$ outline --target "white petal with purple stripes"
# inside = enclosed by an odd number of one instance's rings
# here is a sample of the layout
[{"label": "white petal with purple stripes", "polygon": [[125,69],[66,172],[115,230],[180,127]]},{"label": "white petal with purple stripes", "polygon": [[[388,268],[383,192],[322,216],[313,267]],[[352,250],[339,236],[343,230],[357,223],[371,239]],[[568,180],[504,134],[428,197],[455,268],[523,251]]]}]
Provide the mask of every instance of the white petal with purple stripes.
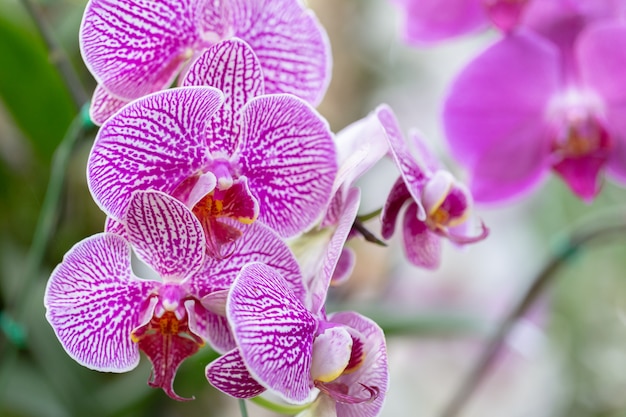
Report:
[{"label": "white petal with purple stripes", "polygon": [[302,5],[301,1],[287,0],[232,0],[231,19],[234,35],[243,39],[251,45],[261,64],[265,78],[266,94],[287,93],[293,94],[314,105],[320,104],[330,80],[331,72],[331,59],[330,44],[323,28],[311,11]]},{"label": "white petal with purple stripes", "polygon": [[265,388],[256,381],[252,377],[247,369],[238,349],[234,349],[210,363],[205,369],[205,374],[209,382],[216,388],[223,392],[236,398],[245,399],[254,397],[264,392]]},{"label": "white petal with purple stripes", "polygon": [[134,99],[166,87],[171,83],[189,55],[189,49],[195,45],[199,38],[199,33],[194,21],[193,11],[188,0],[161,0],[157,2],[150,0],[90,0],[84,13],[80,31],[80,45],[83,58],[87,66],[98,82],[104,85],[108,91],[120,98]]},{"label": "white petal with purple stripes", "polygon": [[137,190],[157,190],[170,193],[184,180],[198,173],[204,166],[209,157],[206,145],[206,126],[208,120],[222,103],[222,93],[212,87],[186,87],[171,89],[150,95],[129,104],[105,122],[98,133],[87,164],[87,173],[90,190],[97,204],[109,215],[119,220],[123,216],[133,192]]},{"label": "white petal with purple stripes", "polygon": [[337,170],[335,145],[326,121],[310,106],[295,96],[283,94],[284,95],[268,95],[255,98],[244,107],[244,127],[240,152],[241,173],[248,177],[251,191],[259,199],[260,211],[259,220],[268,225],[283,237],[293,236],[303,231],[316,220],[329,201],[331,189]]},{"label": "white petal with purple stripes", "polygon": [[272,268],[260,263],[251,263],[243,269],[233,285],[227,304],[227,315],[244,361],[253,378],[261,384],[285,400],[294,403],[305,403],[310,396],[312,387],[310,372],[313,340],[317,327],[317,321],[296,297],[282,277]]},{"label": "white petal with purple stripes", "polygon": [[47,309],[46,316],[63,346],[70,356],[82,365],[95,370],[113,372],[124,372],[134,368],[138,364],[140,356],[137,345],[131,341],[130,335],[132,330],[139,325],[139,317],[142,305],[152,290],[159,284],[152,281],[141,281],[132,276],[130,265],[130,245],[122,238],[113,234],[103,233],[88,238],[76,244],[65,256],[63,262],[56,267],[49,280],[45,292],[44,303]]},{"label": "white petal with purple stripes", "polygon": [[129,239],[137,256],[156,271],[164,281],[181,281],[197,271],[203,265],[206,244],[202,227],[191,211],[182,203],[172,197],[160,192],[150,191],[137,191],[132,198],[125,219]]},{"label": "white petal with purple stripes", "polygon": [[204,52],[190,67],[183,82],[183,85],[210,86],[217,88],[223,92],[225,100],[223,106],[214,114],[209,126],[211,130],[208,146],[211,152],[221,152],[227,155],[232,155],[240,138],[241,120],[240,110],[248,101],[264,92],[263,75],[257,58],[250,46],[242,40],[236,38],[220,42]]}]

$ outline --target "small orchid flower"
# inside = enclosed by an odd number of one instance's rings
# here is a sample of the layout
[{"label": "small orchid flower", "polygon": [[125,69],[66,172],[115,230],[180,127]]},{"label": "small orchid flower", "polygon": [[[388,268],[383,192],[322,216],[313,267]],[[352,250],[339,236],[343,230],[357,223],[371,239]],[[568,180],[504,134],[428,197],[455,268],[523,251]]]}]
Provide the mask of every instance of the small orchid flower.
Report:
[{"label": "small orchid flower", "polygon": [[91,111],[93,120],[100,125],[126,102],[169,87],[182,69],[204,50],[221,40],[239,37],[249,43],[261,61],[267,93],[292,93],[314,105],[321,101],[330,79],[330,49],[326,34],[314,15],[297,0],[240,0],[222,1],[200,0],[162,0],[157,3],[144,0],[90,0],[86,7],[80,30],[80,45],[83,59],[99,85],[94,94]]},{"label": "small orchid flower", "polygon": [[268,390],[290,403],[304,404],[317,396],[314,407],[334,408],[338,417],[359,416],[374,417],[380,412],[387,389],[388,375],[385,341],[382,331],[376,324],[354,312],[337,313],[326,318],[322,313],[315,314],[309,311],[277,271],[263,264],[251,263],[243,269],[231,288],[227,303],[227,314],[238,348],[223,356],[207,366],[207,377],[213,385],[230,395],[240,398],[248,398]]},{"label": "small orchid flower", "polygon": [[[225,293],[243,264],[253,261],[266,262],[281,271],[297,293],[300,278],[298,266],[285,245],[261,224],[254,227],[263,229],[248,234],[240,243],[240,251],[226,262],[205,257],[204,233],[197,219],[182,203],[160,192],[136,192],[131,200],[123,221],[125,238],[114,233],[102,233],[83,240],[74,246],[52,273],[45,292],[46,316],[63,346],[70,356],[82,365],[95,370],[110,372],[127,372],[139,363],[139,350],[144,351],[154,366],[148,385],[162,388],[172,399],[185,400],[173,391],[173,381],[179,365],[207,342],[222,353],[236,346],[223,313],[217,313],[220,293]],[[139,279],[131,270],[131,250],[160,276],[161,281]]]},{"label": "small orchid flower", "polygon": [[[416,45],[429,44],[478,31],[493,26],[504,32],[508,32],[512,30],[519,24],[528,3],[535,3],[530,0],[391,0],[401,9],[403,21],[403,37],[407,43]],[[538,0],[539,3],[553,0]]]},{"label": "small orchid flower", "polygon": [[[219,43],[205,52],[190,69],[184,83],[190,86],[172,89],[149,95],[126,106],[103,125],[95,141],[88,163],[88,182],[94,199],[109,216],[119,220],[134,190],[156,189],[172,195],[185,203],[199,218],[208,237],[209,251],[212,256],[223,256],[221,247],[236,240],[242,233],[239,229],[221,220],[231,218],[242,224],[249,224],[258,219],[284,237],[296,235],[311,225],[320,215],[328,201],[336,170],[335,146],[326,121],[308,104],[294,96],[285,94],[264,95],[264,86],[258,61],[247,44],[239,39]],[[195,86],[203,84],[210,79],[216,88]]]},{"label": "small orchid flower", "polygon": [[468,235],[468,220],[473,204],[471,195],[464,185],[460,183],[447,171],[440,168],[436,159],[430,154],[423,140],[415,130],[410,136],[419,154],[417,160],[410,153],[392,110],[384,104],[377,109],[377,113],[385,129],[393,157],[400,170],[401,175],[392,187],[382,212],[382,237],[388,239],[393,235],[397,218],[402,207],[408,202],[403,221],[403,243],[408,260],[415,265],[433,269],[439,267],[441,250],[441,238],[445,237],[457,244],[475,243],[486,238],[489,230],[481,223],[481,232],[477,235]]},{"label": "small orchid flower", "polygon": [[477,201],[489,203],[507,200],[524,195],[532,189],[552,170],[560,176],[577,196],[590,203],[599,191],[603,172],[620,182],[626,182],[624,103],[626,96],[626,85],[620,81],[622,64],[626,64],[626,54],[622,53],[626,44],[626,25],[619,21],[607,21],[591,23],[581,29],[577,20],[562,28],[565,33],[577,33],[573,41],[556,40],[521,31],[492,45],[469,64],[455,79],[445,104],[444,123],[452,154],[471,172],[470,187]]}]

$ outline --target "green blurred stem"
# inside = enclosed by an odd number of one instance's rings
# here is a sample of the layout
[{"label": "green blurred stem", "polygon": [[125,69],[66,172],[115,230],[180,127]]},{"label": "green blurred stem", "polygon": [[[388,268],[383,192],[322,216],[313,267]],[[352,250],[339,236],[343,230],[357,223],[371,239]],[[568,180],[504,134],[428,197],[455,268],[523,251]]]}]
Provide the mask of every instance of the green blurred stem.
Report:
[{"label": "green blurred stem", "polygon": [[26,9],[38,30],[40,35],[46,44],[51,62],[55,65],[66,85],[72,97],[77,109],[81,109],[85,103],[90,99],[83,87],[77,74],[63,49],[58,44],[49,25],[44,18],[39,8],[34,4],[32,0],[20,0]]},{"label": "green blurred stem", "polygon": [[239,406],[241,414],[242,417],[248,417],[248,414],[246,405],[245,400],[241,399],[239,401]]},{"label": "green blurred stem", "polygon": [[357,216],[357,220],[363,223],[364,222],[368,221],[377,217],[381,214],[383,208],[379,208],[379,209],[372,211],[372,212]]},{"label": "green blurred stem", "polygon": [[517,303],[511,309],[488,342],[471,370],[440,415],[440,417],[453,417],[457,416],[480,384],[514,326],[520,318],[524,316],[551,282],[556,278],[558,271],[582,249],[592,243],[606,242],[610,239],[623,238],[626,231],[626,225],[622,219],[620,223],[607,226],[594,227],[590,230],[575,231],[565,243],[560,251],[554,254],[535,278]]},{"label": "green blurred stem", "polygon": [[249,400],[264,408],[277,413],[288,415],[294,415],[310,407],[313,403],[309,403],[302,405],[296,405],[278,404],[266,399],[265,397],[258,396]]},{"label": "green blurred stem", "polygon": [[23,320],[26,304],[25,299],[32,284],[38,275],[46,250],[55,231],[60,209],[61,199],[64,187],[68,164],[76,144],[86,131],[93,127],[88,114],[89,104],[85,104],[81,111],[73,120],[53,156],[50,176],[43,203],[37,222],[27,258],[26,272],[18,287],[9,305],[8,312],[14,314],[13,318],[19,323]]}]

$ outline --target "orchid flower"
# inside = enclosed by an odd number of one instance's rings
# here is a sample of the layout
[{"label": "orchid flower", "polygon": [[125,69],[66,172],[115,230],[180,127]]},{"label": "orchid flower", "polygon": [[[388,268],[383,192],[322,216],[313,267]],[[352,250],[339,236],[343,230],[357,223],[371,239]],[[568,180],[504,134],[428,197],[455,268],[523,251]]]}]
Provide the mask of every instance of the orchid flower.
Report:
[{"label": "orchid flower", "polygon": [[402,207],[408,203],[403,220],[403,237],[404,249],[409,261],[415,265],[431,269],[436,269],[440,265],[441,245],[441,238],[444,237],[459,245],[478,242],[488,237],[488,229],[482,224],[480,234],[470,235],[468,229],[469,224],[468,219],[472,209],[472,197],[466,187],[455,179],[451,173],[439,167],[438,161],[432,156],[418,132],[412,131],[410,137],[418,152],[418,157],[414,158],[410,153],[392,110],[387,105],[382,105],[376,111],[386,132],[393,158],[400,170],[401,176],[393,185],[382,212],[382,237],[388,239],[393,235],[397,218]]},{"label": "orchid flower", "polygon": [[[504,32],[509,32],[517,26],[522,18],[526,7],[528,3],[536,3],[531,0],[391,0],[401,10],[403,25],[403,38],[407,43],[416,45],[431,44],[459,36],[479,31],[493,26]],[[538,0],[539,3],[552,0]]]},{"label": "orchid flower", "polygon": [[261,263],[252,263],[243,268],[230,290],[227,303],[227,314],[238,348],[225,355],[208,365],[206,370],[208,381],[227,394],[239,398],[249,398],[268,390],[289,403],[302,404],[315,399],[314,409],[333,409],[338,417],[359,416],[374,417],[380,412],[388,386],[388,373],[385,340],[381,329],[373,322],[354,312],[337,313],[327,317],[321,312],[310,312],[277,271]]},{"label": "orchid flower", "polygon": [[[185,400],[174,392],[173,381],[179,365],[207,342],[222,353],[236,346],[226,322],[224,309],[225,293],[243,265],[253,261],[264,262],[281,271],[296,292],[303,292],[297,263],[281,240],[261,225],[255,225],[256,230],[246,235],[239,244],[241,249],[226,262],[205,257],[205,238],[200,223],[182,203],[160,192],[135,192],[123,221],[125,238],[112,233],[97,234],[76,244],[52,273],[45,292],[46,316],[67,353],[80,364],[92,369],[109,372],[125,372],[135,368],[139,361],[139,350],[144,351],[154,366],[148,385],[162,388],[172,399]],[[160,276],[160,280],[139,279],[131,269],[131,250]]]},{"label": "orchid flower", "polygon": [[581,28],[580,19],[559,21],[564,33],[575,34],[573,40],[546,38],[529,32],[521,31],[492,45],[469,64],[455,79],[445,104],[444,123],[451,150],[456,159],[471,172],[470,187],[477,201],[489,203],[507,200],[527,194],[552,170],[559,175],[576,195],[586,202],[591,202],[599,191],[603,172],[620,182],[626,182],[626,132],[624,102],[626,98],[626,85],[622,81],[621,70],[626,61],[626,25],[620,21],[604,20],[600,21],[586,20],[587,24]]},{"label": "orchid flower", "polygon": [[145,0],[90,0],[85,9],[80,31],[80,48],[85,63],[98,83],[92,102],[91,116],[96,123],[101,124],[127,102],[169,87],[175,79],[193,59],[217,42],[234,37],[243,38],[253,49],[261,62],[267,93],[292,93],[314,105],[320,102],[329,83],[331,62],[329,42],[324,30],[312,12],[296,0],[236,0],[222,1],[200,0],[162,0],[157,3]]},{"label": "orchid flower", "polygon": [[[309,227],[321,214],[328,201],[336,171],[335,146],[326,121],[309,105],[293,95],[281,94],[264,95],[264,86],[258,61],[247,44],[239,40],[228,40],[215,45],[195,61],[184,81],[188,86],[158,92],[131,103],[103,124],[97,136],[88,161],[88,183],[95,200],[109,216],[119,220],[133,191],[151,189],[163,191],[183,201],[200,219],[207,235],[208,250],[212,256],[223,256],[222,246],[235,240],[242,234],[239,229],[222,221],[227,218],[238,220],[239,224],[249,224],[258,219],[283,237],[294,236]],[[214,80],[213,87],[193,85],[203,84],[208,80]]]}]

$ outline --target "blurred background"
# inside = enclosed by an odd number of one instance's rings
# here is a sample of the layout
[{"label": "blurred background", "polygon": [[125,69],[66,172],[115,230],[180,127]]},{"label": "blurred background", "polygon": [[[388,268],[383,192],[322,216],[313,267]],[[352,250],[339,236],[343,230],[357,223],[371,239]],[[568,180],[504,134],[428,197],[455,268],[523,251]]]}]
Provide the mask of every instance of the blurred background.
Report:
[{"label": "blurred background", "polygon": [[[55,151],[79,111],[57,70],[58,53],[50,54],[22,1],[0,0],[0,417],[119,416],[239,416],[238,403],[210,387],[204,377],[203,367],[215,356],[207,349],[184,362],[174,383],[182,396],[195,396],[195,401],[179,404],[146,384],[151,366],[144,356],[138,368],[126,374],[102,374],[77,365],[63,350],[44,316],[42,300],[47,277],[69,248],[78,241],[102,230],[104,217],[90,197],[85,178],[86,161],[96,130],[88,130],[71,152],[59,211],[46,219],[55,231],[47,247],[32,240],[45,195]],[[491,236],[484,242],[459,250],[446,242],[441,269],[430,273],[406,264],[400,243],[393,239],[385,249],[360,240],[349,243],[357,250],[357,267],[350,282],[330,293],[331,310],[357,309],[377,321],[386,330],[391,378],[390,388],[382,415],[436,417],[461,383],[491,332],[575,229],[626,222],[626,190],[607,182],[598,198],[589,206],[577,200],[556,178],[551,178],[528,199],[504,207],[477,207],[478,216],[491,228]],[[540,299],[520,321],[460,416],[561,417],[626,417],[626,236],[582,249],[561,269]],[[384,101],[394,109],[405,131],[415,126],[424,132],[434,150],[461,179],[465,175],[447,156],[439,115],[447,84],[458,70],[495,37],[488,32],[427,49],[406,47],[398,37],[398,11],[386,0],[308,0],[330,36],[334,59],[333,80],[320,110],[335,132],[364,116]],[[78,30],[85,2],[81,0],[40,0],[35,3],[80,78],[80,83],[90,96],[95,84],[81,60],[78,48]],[[364,197],[361,213],[379,209],[398,174],[391,161],[383,161],[360,181]],[[268,412],[250,403],[249,416],[271,416]],[[367,224],[378,235],[378,225],[374,222]]]}]

